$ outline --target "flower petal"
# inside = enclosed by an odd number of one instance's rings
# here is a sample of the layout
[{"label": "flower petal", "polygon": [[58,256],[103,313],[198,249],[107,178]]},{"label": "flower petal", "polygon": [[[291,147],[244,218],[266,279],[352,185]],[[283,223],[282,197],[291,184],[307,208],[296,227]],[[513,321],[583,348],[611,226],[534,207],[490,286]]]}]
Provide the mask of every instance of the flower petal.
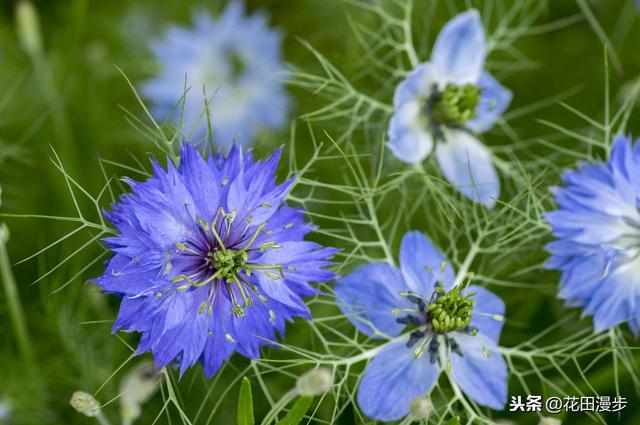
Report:
[{"label": "flower petal", "polygon": [[451,264],[441,252],[432,243],[425,235],[417,231],[406,232],[403,238],[400,250],[400,259],[401,269],[408,287],[416,294],[429,298],[434,290],[435,285],[438,281],[443,284],[448,291],[451,287],[455,278],[453,268]]},{"label": "flower petal", "polygon": [[410,309],[416,307],[407,298],[398,294],[409,289],[399,269],[385,263],[373,263],[358,267],[350,274],[337,280],[334,289],[339,308],[351,321],[357,329],[366,334],[373,337],[394,336],[400,333],[406,325],[397,322],[398,315],[393,315],[392,310],[398,308],[406,308]]},{"label": "flower petal", "polygon": [[410,131],[402,134],[402,136],[390,139],[388,146],[394,155],[405,163],[412,164],[416,164],[422,162],[429,154],[432,150],[433,142],[431,135],[425,131]]},{"label": "flower petal", "polygon": [[599,332],[623,322],[634,318],[637,313],[637,301],[640,296],[640,281],[637,277],[640,270],[640,264],[637,260],[620,266],[603,278],[595,288],[590,301],[585,307],[584,314],[594,315],[594,331]]},{"label": "flower petal", "polygon": [[423,100],[427,99],[431,93],[433,85],[437,83],[435,67],[431,63],[427,62],[419,65],[410,72],[403,81],[399,83],[394,93],[393,104],[395,109],[408,102],[417,101],[419,104]]},{"label": "flower petal", "polygon": [[487,72],[483,71],[477,85],[482,89],[478,105],[476,109],[476,117],[465,124],[466,127],[478,133],[482,133],[489,130],[508,107],[512,99],[512,92],[504,87]]},{"label": "flower petal", "polygon": [[445,142],[436,145],[436,155],[441,171],[450,183],[461,193],[475,202],[479,202],[489,208],[494,206],[500,191],[500,183],[490,155],[486,148],[473,136],[461,130],[446,130],[445,135]]},{"label": "flower petal", "polygon": [[462,84],[469,83],[476,83],[479,79],[484,65],[487,49],[484,29],[478,11],[473,8],[456,16],[447,23],[439,34],[434,46],[432,54],[432,62],[436,66],[441,82]]},{"label": "flower petal", "polygon": [[494,342],[481,334],[473,336],[459,333],[453,336],[460,347],[461,355],[450,352],[450,359],[452,367],[451,372],[456,384],[472,399],[479,404],[497,410],[503,409],[507,400],[508,373],[505,361]]},{"label": "flower petal", "polygon": [[388,136],[389,141],[388,145],[393,154],[401,160],[407,163],[412,164],[418,163],[424,160],[432,150],[433,146],[433,141],[422,116],[421,107],[418,101],[410,101],[397,107],[389,123]]},{"label": "flower petal", "polygon": [[497,344],[499,340],[501,331],[504,324],[505,306],[503,300],[492,292],[487,289],[477,285],[471,285],[465,291],[465,293],[475,293],[472,299],[476,301],[476,304],[472,311],[473,314],[470,325],[478,329],[478,331],[492,340]]},{"label": "flower petal", "polygon": [[427,394],[431,390],[439,375],[440,369],[437,363],[431,363],[428,356],[422,356],[416,359],[411,350],[406,346],[407,338],[386,344],[368,366],[361,381],[357,397],[358,403],[362,411],[367,415],[377,420],[388,421],[400,419],[409,413],[410,403],[414,398]]}]

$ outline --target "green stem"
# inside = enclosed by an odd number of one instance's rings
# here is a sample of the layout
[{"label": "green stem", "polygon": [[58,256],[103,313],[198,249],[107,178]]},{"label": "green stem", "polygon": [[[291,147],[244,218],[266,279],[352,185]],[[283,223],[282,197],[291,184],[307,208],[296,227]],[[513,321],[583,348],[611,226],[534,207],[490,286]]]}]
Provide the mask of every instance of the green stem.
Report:
[{"label": "green stem", "polygon": [[52,69],[47,57],[41,51],[31,54],[31,58],[38,85],[51,112],[54,130],[54,134],[63,148],[63,154],[69,163],[76,156],[74,146],[72,131],[65,109],[64,99],[57,87]]},{"label": "green stem", "polygon": [[8,229],[3,222],[0,226],[0,272],[7,301],[10,316],[15,335],[20,349],[24,358],[27,362],[32,363],[34,359],[34,355],[23,310],[13,273],[12,272],[9,256],[5,245],[9,236]]},{"label": "green stem", "polygon": [[480,252],[479,245],[480,241],[478,239],[471,247],[468,253],[458,271],[453,287],[455,287],[462,283],[466,277],[469,271],[471,265],[476,256]]},{"label": "green stem", "polygon": [[279,413],[284,409],[287,404],[295,398],[298,394],[296,390],[292,389],[285,394],[274,404],[261,423],[261,425],[267,425],[274,421]]}]

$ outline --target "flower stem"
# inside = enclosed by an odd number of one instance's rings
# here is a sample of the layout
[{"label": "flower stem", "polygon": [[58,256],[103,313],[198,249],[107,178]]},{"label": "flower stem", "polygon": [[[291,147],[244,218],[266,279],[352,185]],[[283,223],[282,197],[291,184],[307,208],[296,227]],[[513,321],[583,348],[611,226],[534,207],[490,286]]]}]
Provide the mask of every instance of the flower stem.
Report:
[{"label": "flower stem", "polygon": [[292,401],[298,394],[295,388],[286,393],[274,404],[270,410],[265,416],[260,425],[267,425],[271,423],[290,401]]},{"label": "flower stem", "polygon": [[9,256],[6,247],[6,243],[9,237],[8,228],[3,222],[0,226],[0,272],[7,301],[10,316],[16,339],[24,360],[33,364],[34,356],[23,310],[14,276],[12,272]]},{"label": "flower stem", "polygon": [[453,287],[455,287],[462,283],[467,275],[473,261],[480,250],[479,247],[479,241],[475,241],[471,247],[468,253],[459,269],[454,282]]}]

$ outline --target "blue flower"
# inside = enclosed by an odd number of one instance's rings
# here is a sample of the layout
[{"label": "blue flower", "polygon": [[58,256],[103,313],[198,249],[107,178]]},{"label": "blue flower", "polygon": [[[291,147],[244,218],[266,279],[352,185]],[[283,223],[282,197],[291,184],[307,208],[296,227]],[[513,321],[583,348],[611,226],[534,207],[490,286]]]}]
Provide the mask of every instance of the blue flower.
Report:
[{"label": "blue flower", "polygon": [[[161,72],[157,77],[144,83],[140,92],[151,101],[154,115],[161,119],[168,117],[175,122],[183,124],[183,130],[196,144],[206,139],[208,127],[205,104],[208,98],[214,142],[216,146],[226,151],[235,143],[245,147],[251,144],[257,131],[267,129],[277,129],[286,122],[289,100],[277,72],[285,68],[281,58],[281,34],[267,26],[267,16],[261,13],[245,17],[242,2],[232,0],[222,14],[215,20],[204,11],[194,16],[194,28],[170,27],[163,40],[155,40],[152,44],[152,49],[161,67]],[[185,97],[184,108],[179,103],[184,96],[185,78],[189,90]],[[206,89],[206,99],[202,89]]]},{"label": "blue flower", "polygon": [[487,48],[484,31],[478,12],[472,9],[455,17],[444,26],[435,43],[430,61],[419,65],[397,86],[394,97],[394,113],[391,118],[388,130],[389,147],[393,154],[406,163],[413,164],[423,161],[432,151],[435,144],[435,153],[440,169],[448,181],[465,196],[490,208],[494,206],[500,191],[500,183],[489,152],[474,135],[489,130],[509,105],[512,97],[511,92],[503,87],[487,72],[483,70]]},{"label": "blue flower", "polygon": [[547,221],[551,224],[556,241],[549,243],[546,248],[552,254],[546,265],[549,269],[556,269],[562,272],[558,296],[572,307],[581,307],[585,316],[593,316],[594,327],[598,332],[626,321],[637,335],[640,330],[640,215],[639,207],[640,191],[640,142],[633,145],[631,137],[619,135],[615,138],[609,160],[605,163],[583,164],[575,170],[567,170],[563,177],[563,186],[551,188],[559,209],[546,214]]},{"label": "blue flower", "polygon": [[396,420],[408,414],[411,401],[430,392],[443,369],[451,368],[448,373],[457,386],[478,404],[501,410],[506,403],[508,374],[506,365],[497,345],[503,324],[505,308],[501,299],[486,289],[473,285],[466,288],[456,284],[452,266],[423,233],[409,231],[403,238],[400,253],[400,269],[385,263],[373,263],[358,267],[349,275],[336,281],[335,291],[341,309],[361,332],[372,337],[390,339],[382,347],[368,366],[361,381],[357,397],[358,403],[363,412],[373,418],[385,421]]},{"label": "blue flower", "polygon": [[105,216],[117,228],[117,234],[104,241],[113,254],[103,275],[93,281],[106,292],[122,297],[119,313],[112,330],[142,333],[137,353],[152,351],[156,366],[162,367],[175,359],[182,373],[200,359],[207,376],[213,376],[221,365],[235,351],[246,357],[257,358],[261,347],[276,339],[276,332],[282,335],[286,322],[296,316],[311,317],[302,297],[317,293],[309,282],[333,279],[333,273],[325,269],[336,250],[303,240],[313,226],[304,221],[304,211],[287,206],[284,200],[294,180],[277,185],[274,176],[280,157],[280,149],[264,162],[254,162],[252,154],[234,146],[227,157],[212,155],[205,161],[191,144],[184,143],[181,152],[181,165],[176,168],[170,162],[166,170],[154,161],[152,177],[143,182],[127,180],[132,192],[124,195]]}]

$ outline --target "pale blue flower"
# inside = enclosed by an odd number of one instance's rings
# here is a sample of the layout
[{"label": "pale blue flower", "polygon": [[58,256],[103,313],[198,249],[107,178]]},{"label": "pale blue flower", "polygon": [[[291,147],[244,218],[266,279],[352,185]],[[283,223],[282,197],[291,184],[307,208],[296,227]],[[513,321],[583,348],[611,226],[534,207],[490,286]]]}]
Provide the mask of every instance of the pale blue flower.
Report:
[{"label": "pale blue flower", "polygon": [[[448,361],[451,365],[450,374],[455,384],[468,396],[480,405],[502,410],[506,402],[508,374],[506,364],[497,345],[503,325],[505,306],[501,299],[485,288],[474,285],[464,288],[456,284],[452,266],[426,236],[419,232],[408,232],[403,238],[400,253],[400,269],[386,263],[373,263],[358,267],[352,273],[336,281],[335,292],[340,308],[360,331],[372,337],[389,339],[369,364],[360,383],[357,398],[361,410],[370,417],[384,421],[396,420],[408,415],[411,401],[430,392]],[[402,333],[407,327],[411,328],[408,332]]]},{"label": "pale blue flower", "polygon": [[483,70],[487,51],[485,35],[479,14],[474,8],[455,17],[444,26],[435,43],[430,61],[419,65],[397,86],[394,97],[394,113],[391,118],[388,130],[389,147],[395,156],[407,163],[414,164],[423,161],[434,149],[437,161],[442,172],[448,181],[465,196],[490,208],[494,206],[500,192],[500,183],[489,153],[475,135],[489,130],[511,103],[512,93],[502,86],[487,72]]},{"label": "pale blue flower", "polygon": [[[168,29],[163,39],[152,42],[152,49],[161,67],[159,75],[143,84],[140,91],[151,101],[153,114],[159,119],[169,118],[174,122],[183,124],[183,130],[195,144],[206,140],[208,125],[204,101],[208,99],[215,146],[227,151],[233,143],[246,147],[253,143],[255,133],[260,130],[280,128],[286,122],[289,100],[278,73],[285,68],[281,58],[281,33],[268,27],[267,16],[261,12],[245,17],[243,4],[232,0],[219,17],[213,18],[203,11],[195,15],[193,28],[185,28],[174,26]],[[183,109],[180,102],[185,92],[185,77],[188,90]]]},{"label": "pale blue flower", "polygon": [[617,135],[609,159],[606,163],[582,164],[575,170],[566,171],[563,178],[563,186],[551,188],[560,209],[545,214],[547,221],[551,224],[556,241],[549,243],[546,248],[552,254],[547,263],[548,268],[560,270],[562,274],[558,296],[572,307],[582,307],[584,316],[593,316],[594,328],[598,332],[626,321],[637,335],[640,330],[640,143],[633,144],[631,137]]}]

